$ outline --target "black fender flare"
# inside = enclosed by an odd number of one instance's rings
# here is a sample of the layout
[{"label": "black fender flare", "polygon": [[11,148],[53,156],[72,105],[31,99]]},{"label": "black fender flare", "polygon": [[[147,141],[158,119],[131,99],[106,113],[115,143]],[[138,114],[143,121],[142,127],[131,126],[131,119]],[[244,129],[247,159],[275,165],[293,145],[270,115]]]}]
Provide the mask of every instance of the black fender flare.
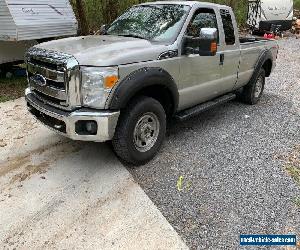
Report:
[{"label": "black fender flare", "polygon": [[261,69],[267,60],[271,60],[273,64],[273,56],[271,50],[264,49],[266,50],[263,50],[258,59],[254,68],[254,72],[249,82],[250,83],[251,83],[256,80]]},{"label": "black fender flare", "polygon": [[179,101],[179,95],[178,88],[174,80],[170,74],[162,68],[156,67],[145,67],[134,71],[122,80],[114,91],[110,99],[110,103],[108,104],[108,108],[114,110],[119,110],[125,108],[130,99],[136,95],[139,92],[148,87],[155,86],[160,86],[167,89],[171,96],[173,103],[173,111],[174,113],[177,109]]}]

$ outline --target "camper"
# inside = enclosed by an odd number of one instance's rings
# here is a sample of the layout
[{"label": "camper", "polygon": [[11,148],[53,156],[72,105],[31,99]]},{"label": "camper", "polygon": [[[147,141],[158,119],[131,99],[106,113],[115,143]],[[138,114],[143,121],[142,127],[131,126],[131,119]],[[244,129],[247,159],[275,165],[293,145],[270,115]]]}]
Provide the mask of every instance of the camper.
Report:
[{"label": "camper", "polygon": [[271,31],[272,27],[276,26],[280,31],[285,31],[291,29],[293,20],[293,0],[249,0],[248,9],[248,19],[247,23],[252,31],[261,33]]},{"label": "camper", "polygon": [[19,61],[23,61],[24,55],[26,50],[39,42],[52,39],[56,37],[63,37],[77,35],[77,22],[71,6],[68,0],[36,0],[32,1],[26,0],[0,0],[0,70],[9,64],[14,63]]}]

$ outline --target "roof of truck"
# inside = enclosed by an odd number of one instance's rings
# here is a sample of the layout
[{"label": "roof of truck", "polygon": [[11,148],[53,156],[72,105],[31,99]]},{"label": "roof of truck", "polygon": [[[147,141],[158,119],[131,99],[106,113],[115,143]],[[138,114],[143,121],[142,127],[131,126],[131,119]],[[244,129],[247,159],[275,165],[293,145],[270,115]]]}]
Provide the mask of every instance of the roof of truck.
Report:
[{"label": "roof of truck", "polygon": [[178,1],[172,0],[174,1],[160,1],[150,2],[142,3],[141,5],[158,4],[171,4],[186,5],[191,6],[191,7],[195,5],[209,6],[212,7],[210,6],[224,7],[222,8],[227,7],[228,9],[228,6],[224,5],[217,4],[208,2],[192,1]]}]

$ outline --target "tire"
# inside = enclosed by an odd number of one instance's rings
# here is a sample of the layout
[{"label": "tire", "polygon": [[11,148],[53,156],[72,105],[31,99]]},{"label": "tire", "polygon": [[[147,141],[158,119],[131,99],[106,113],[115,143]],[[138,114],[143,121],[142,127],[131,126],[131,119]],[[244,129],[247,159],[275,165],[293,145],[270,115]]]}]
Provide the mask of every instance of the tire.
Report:
[{"label": "tire", "polygon": [[115,152],[120,159],[129,164],[136,166],[143,165],[153,159],[160,149],[165,138],[166,130],[166,114],[164,109],[158,101],[149,97],[142,96],[131,101],[126,109],[122,111],[115,133],[112,143]]},{"label": "tire", "polygon": [[265,84],[265,71],[264,69],[260,69],[259,74],[253,79],[255,80],[251,79],[250,82],[244,88],[242,92],[239,96],[241,101],[248,104],[253,105],[257,104],[261,98],[262,95],[264,90]]}]

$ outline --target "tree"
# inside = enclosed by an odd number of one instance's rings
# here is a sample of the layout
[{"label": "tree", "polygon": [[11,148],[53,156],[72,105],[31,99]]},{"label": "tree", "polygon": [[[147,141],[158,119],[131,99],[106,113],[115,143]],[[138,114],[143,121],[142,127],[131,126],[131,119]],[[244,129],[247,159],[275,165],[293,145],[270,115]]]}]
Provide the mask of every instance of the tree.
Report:
[{"label": "tree", "polygon": [[108,24],[110,23],[118,17],[120,7],[119,5],[119,1],[113,0],[106,0],[102,1],[102,13],[104,21],[107,25]]},{"label": "tree", "polygon": [[77,11],[79,26],[81,36],[82,35],[88,35],[89,33],[89,28],[85,12],[85,8],[84,3],[82,0],[76,0],[75,3],[76,11]]}]

